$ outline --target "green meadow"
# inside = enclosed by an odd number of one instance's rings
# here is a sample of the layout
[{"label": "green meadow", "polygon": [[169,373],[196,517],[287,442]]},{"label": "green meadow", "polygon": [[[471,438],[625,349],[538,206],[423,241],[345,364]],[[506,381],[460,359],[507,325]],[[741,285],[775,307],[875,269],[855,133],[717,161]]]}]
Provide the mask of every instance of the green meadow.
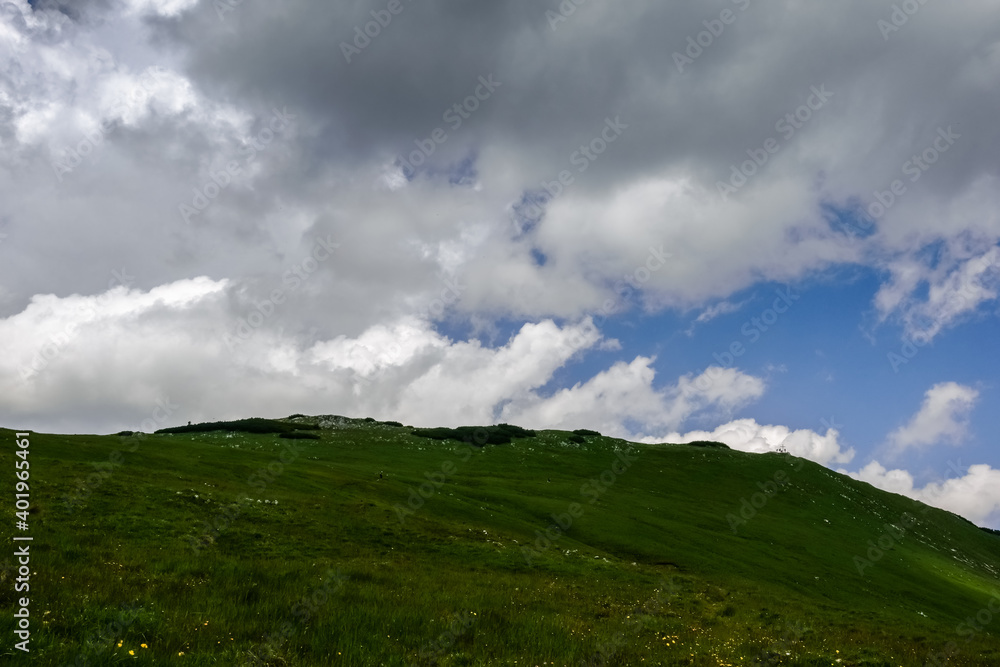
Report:
[{"label": "green meadow", "polygon": [[[31,534],[30,593],[15,593],[15,541],[0,556],[0,599],[3,609],[1,661],[7,664],[70,666],[137,665],[621,665],[1000,666],[1000,537],[952,514],[880,490],[789,454],[745,454],[712,443],[642,445],[583,431],[526,431],[513,427],[420,430],[376,420],[296,416],[278,421],[256,420],[179,428],[169,434],[30,435],[30,530],[15,531],[13,488],[17,447],[13,430],[0,430],[0,477],[10,509],[8,534]],[[30,597],[30,653],[16,650],[14,610],[20,597]]]}]

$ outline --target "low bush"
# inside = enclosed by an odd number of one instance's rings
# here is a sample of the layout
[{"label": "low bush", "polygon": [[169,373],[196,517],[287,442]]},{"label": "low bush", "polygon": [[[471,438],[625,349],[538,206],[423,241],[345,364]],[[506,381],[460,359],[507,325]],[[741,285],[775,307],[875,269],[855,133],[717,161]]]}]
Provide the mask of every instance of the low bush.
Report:
[{"label": "low bush", "polygon": [[694,442],[684,443],[689,446],[710,448],[731,449],[723,443],[719,442],[711,441],[692,441]]},{"label": "low bush", "polygon": [[463,426],[455,428],[426,428],[414,430],[414,435],[435,440],[445,440],[452,439],[470,443],[479,446],[483,446],[487,444],[507,444],[516,438],[536,437],[535,431],[508,424],[499,424],[492,426]]},{"label": "low bush", "polygon": [[201,433],[217,431],[238,432],[258,434],[265,434],[286,433],[298,430],[317,430],[319,426],[302,424],[294,424],[259,418],[230,421],[201,423],[162,429],[155,431],[156,434],[187,433]]}]

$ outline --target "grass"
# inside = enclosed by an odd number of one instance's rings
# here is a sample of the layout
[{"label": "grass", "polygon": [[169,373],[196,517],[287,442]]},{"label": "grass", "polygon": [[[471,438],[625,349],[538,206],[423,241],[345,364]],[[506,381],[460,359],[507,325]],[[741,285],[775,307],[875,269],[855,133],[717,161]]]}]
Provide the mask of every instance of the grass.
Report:
[{"label": "grass", "polygon": [[[935,654],[958,649],[947,665],[1000,665],[1000,613],[989,612],[990,597],[1000,593],[1000,538],[949,513],[930,508],[785,454],[753,455],[712,446],[640,445],[592,434],[542,430],[498,444],[428,439],[397,423],[296,415],[272,433],[218,430],[123,436],[31,435],[31,664],[48,665],[529,665],[816,665],[872,667],[923,665]],[[14,608],[12,559],[0,557],[0,605]],[[0,429],[0,468],[13,470],[14,432]],[[278,438],[298,431],[320,436],[318,440]],[[12,638],[13,618],[5,613],[0,630]],[[20,655],[7,640],[0,656]]]}]

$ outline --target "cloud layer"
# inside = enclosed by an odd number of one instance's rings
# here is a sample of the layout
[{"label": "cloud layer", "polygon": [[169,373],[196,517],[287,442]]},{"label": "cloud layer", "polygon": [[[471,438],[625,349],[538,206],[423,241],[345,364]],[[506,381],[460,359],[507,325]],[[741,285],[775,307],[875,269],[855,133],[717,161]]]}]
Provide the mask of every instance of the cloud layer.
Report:
[{"label": "cloud layer", "polygon": [[711,431],[693,431],[685,433],[670,433],[658,439],[648,438],[647,442],[661,441],[665,442],[684,443],[702,440],[721,442],[737,450],[754,453],[774,452],[782,448],[790,454],[811,460],[826,466],[849,463],[855,456],[854,448],[844,450],[838,441],[839,433],[835,428],[828,428],[824,436],[809,429],[793,430],[781,425],[762,425],[751,419],[740,419],[720,426]]},{"label": "cloud layer", "polygon": [[917,486],[911,473],[900,469],[887,469],[874,460],[857,472],[839,471],[884,490],[905,495],[930,505],[956,513],[980,525],[996,527],[1000,522],[1000,471],[986,464],[971,465],[967,470],[959,470],[959,476],[949,478],[939,482],[931,482],[922,487]]},{"label": "cloud layer", "polygon": [[4,406],[13,421],[45,430],[61,430],[89,411],[96,415],[84,421],[104,432],[136,427],[162,399],[180,404],[175,419],[208,420],[259,414],[282,416],[297,411],[375,415],[423,426],[491,423],[501,419],[539,428],[592,426],[614,435],[635,435],[625,424],[674,429],[690,416],[708,411],[730,412],[763,395],[764,381],[734,369],[709,368],[699,377],[684,376],[673,386],[656,387],[650,357],[617,363],[584,383],[546,395],[544,388],[572,359],[607,342],[590,319],[561,327],[550,320],[525,324],[506,343],[490,348],[477,340],[455,341],[435,332],[426,321],[412,317],[368,328],[356,337],[342,336],[319,341],[295,337],[265,326],[280,317],[285,298],[259,303],[230,330],[232,313],[241,307],[237,287],[204,277],[172,283],[146,292],[119,284],[97,297],[44,295],[35,297],[23,312],[0,321],[0,335],[8,344],[8,353],[0,362],[0,389],[8,398]]},{"label": "cloud layer", "polygon": [[[9,122],[4,141],[8,240],[28,255],[45,251],[56,271],[27,262],[0,268],[7,314],[38,293],[98,292],[103,278],[81,270],[80,256],[91,266],[142,266],[139,284],[148,288],[200,274],[246,282],[279,274],[309,236],[332,235],[351,250],[322,287],[353,334],[432,298],[441,274],[462,273],[466,287],[455,307],[463,312],[575,318],[598,311],[618,280],[643,265],[648,246],[664,246],[674,259],[642,284],[646,305],[694,307],[768,279],[787,282],[839,263],[860,262],[892,271],[877,301],[879,313],[897,315],[928,336],[995,297],[992,247],[1000,237],[995,159],[999,131],[984,111],[997,103],[998,35],[988,3],[967,3],[959,13],[927,5],[901,31],[885,37],[877,24],[885,12],[869,3],[792,3],[777,20],[767,7],[731,2],[736,19],[685,67],[674,63],[719,12],[641,2],[627,7],[588,5],[553,25],[544,7],[521,1],[471,9],[440,0],[410,5],[348,62],[343,52],[382,4],[241,3],[220,14],[212,3],[187,1],[110,3],[25,3],[8,4],[2,109]],[[920,251],[931,242],[948,243],[954,262],[939,266]],[[210,204],[187,224],[179,209],[200,199]],[[276,109],[295,118],[281,133],[268,129]],[[907,188],[878,214],[894,179]],[[734,196],[719,197],[719,183],[742,183]],[[402,165],[416,152],[425,156],[414,174]],[[921,280],[932,281],[926,301],[913,295]],[[232,162],[238,170],[210,198]],[[859,214],[846,226],[836,221],[851,209]],[[69,215],[83,233],[62,231]],[[922,155],[948,144],[932,163]],[[951,144],[939,138],[951,126]]]},{"label": "cloud layer", "polygon": [[960,444],[967,431],[969,415],[979,397],[979,392],[975,389],[952,382],[938,383],[928,390],[919,411],[904,425],[900,427],[889,435],[889,441],[897,453],[908,448],[925,447],[937,444]]}]

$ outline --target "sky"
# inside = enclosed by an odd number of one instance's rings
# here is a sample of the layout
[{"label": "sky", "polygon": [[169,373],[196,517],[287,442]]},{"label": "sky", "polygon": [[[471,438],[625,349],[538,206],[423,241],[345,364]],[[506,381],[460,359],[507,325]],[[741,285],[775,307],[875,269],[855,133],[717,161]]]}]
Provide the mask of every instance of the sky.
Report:
[{"label": "sky", "polygon": [[0,7],[0,425],[56,433],[108,433],[252,416],[281,417],[294,413],[369,416],[425,426],[508,422],[531,428],[587,428],[649,444],[714,439],[748,452],[786,451],[1000,529],[1000,364],[996,352],[1000,274],[1000,20],[994,2],[719,0],[676,7],[660,2],[391,0],[318,3],[301,0],[12,0]]}]

